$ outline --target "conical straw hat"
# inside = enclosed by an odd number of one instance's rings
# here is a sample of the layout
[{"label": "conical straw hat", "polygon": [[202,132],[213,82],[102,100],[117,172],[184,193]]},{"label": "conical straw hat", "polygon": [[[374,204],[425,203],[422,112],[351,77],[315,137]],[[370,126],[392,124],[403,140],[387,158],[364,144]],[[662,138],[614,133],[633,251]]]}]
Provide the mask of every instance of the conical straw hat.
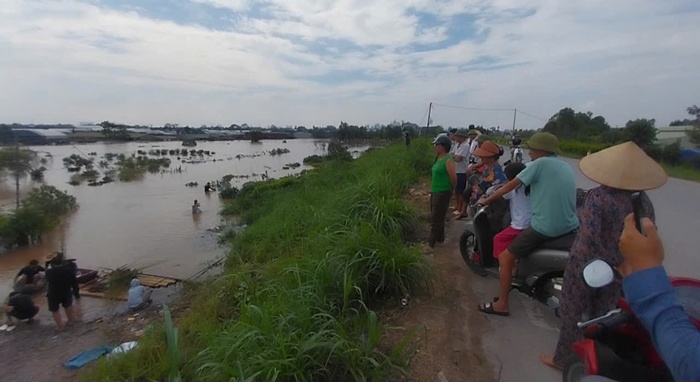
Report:
[{"label": "conical straw hat", "polygon": [[617,189],[636,191],[651,190],[662,186],[667,180],[667,175],[662,167],[633,142],[625,142],[586,156],[580,160],[579,167],[582,173],[594,182]]}]

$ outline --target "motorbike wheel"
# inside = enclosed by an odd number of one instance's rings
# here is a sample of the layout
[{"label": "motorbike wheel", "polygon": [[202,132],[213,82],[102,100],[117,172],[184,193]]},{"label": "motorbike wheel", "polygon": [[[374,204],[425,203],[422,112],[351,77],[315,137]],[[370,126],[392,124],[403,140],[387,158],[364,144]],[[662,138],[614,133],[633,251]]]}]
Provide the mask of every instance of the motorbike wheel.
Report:
[{"label": "motorbike wheel", "polygon": [[568,357],[565,363],[562,374],[562,382],[580,382],[586,375],[586,367],[584,361],[577,355],[579,354],[574,353]]},{"label": "motorbike wheel", "polygon": [[474,247],[476,243],[476,237],[471,231],[465,230],[460,237],[459,245],[460,253],[463,259],[467,264],[474,263],[473,259]]},{"label": "motorbike wheel", "polygon": [[466,264],[474,273],[483,277],[487,276],[488,274],[484,269],[480,259],[476,261],[474,259],[474,250],[476,246],[476,237],[470,230],[465,230],[460,237],[459,245],[460,253],[462,257]]},{"label": "motorbike wheel", "polygon": [[521,163],[523,159],[522,156],[522,154],[517,154],[515,160],[516,162]]}]

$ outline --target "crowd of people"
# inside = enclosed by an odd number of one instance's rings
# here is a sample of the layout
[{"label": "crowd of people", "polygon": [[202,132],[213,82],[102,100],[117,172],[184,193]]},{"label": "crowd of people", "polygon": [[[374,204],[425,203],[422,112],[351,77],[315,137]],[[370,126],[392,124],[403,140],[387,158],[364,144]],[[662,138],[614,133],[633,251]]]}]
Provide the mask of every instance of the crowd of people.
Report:
[{"label": "crowd of people", "polygon": [[[466,217],[469,204],[487,205],[501,198],[508,199],[511,213],[511,225],[494,236],[494,257],[498,259],[500,285],[497,297],[476,307],[485,314],[510,316],[509,295],[516,259],[526,257],[546,241],[574,233],[576,238],[571,248],[565,271],[561,299],[561,329],[554,354],[540,354],[540,361],[550,367],[561,370],[567,357],[573,353],[572,344],[584,337],[577,323],[604,314],[615,307],[623,289],[631,307],[651,334],[659,352],[679,381],[700,381],[700,350],[691,344],[691,339],[697,341],[700,335],[676,300],[668,278],[661,266],[663,250],[654,225],[655,215],[653,206],[645,191],[660,187],[668,180],[664,169],[634,143],[627,142],[584,157],[579,164],[581,173],[599,186],[588,191],[583,208],[577,212],[575,175],[570,165],[560,158],[562,154],[557,137],[549,133],[536,133],[526,143],[531,159],[528,163],[509,163],[503,171],[499,162],[504,150],[491,140],[480,140],[477,130],[452,130],[434,139],[437,156],[432,171],[431,228],[428,244],[432,247],[444,241],[444,231],[451,194],[454,198],[454,219]],[[594,290],[585,283],[582,272],[584,267],[594,259],[600,259],[620,270],[625,280]],[[644,222],[644,236],[634,226],[634,211]],[[520,137],[513,137],[513,145],[520,147]],[[493,186],[500,186],[486,197],[485,192]],[[688,346],[675,346],[681,342]]]},{"label": "crowd of people", "polygon": [[[29,264],[21,269],[14,278],[14,291],[9,294],[3,307],[6,320],[2,326],[2,330],[13,330],[18,321],[24,321],[31,324],[41,308],[34,303],[33,294],[44,290],[44,281],[47,287],[46,292],[47,305],[55,324],[56,332],[64,331],[65,326],[77,320],[78,313],[73,304],[81,299],[77,265],[74,259],[67,259],[61,251],[49,255],[44,267],[35,259],[31,260]],[[152,301],[151,297],[152,289],[140,285],[139,279],[133,278],[127,294],[127,307],[133,311],[142,309],[149,305]],[[64,321],[60,311],[63,307],[66,320]]]},{"label": "crowd of people", "polygon": [[[46,295],[48,308],[52,315],[58,332],[63,331],[66,325],[76,320],[76,316],[72,301],[80,299],[79,285],[76,277],[77,267],[73,259],[66,259],[62,252],[56,252],[49,257],[44,267],[35,259],[19,271],[15,278],[15,291],[11,292],[6,301],[4,308],[6,319],[5,328],[12,328],[18,320],[31,322],[41,309],[33,302],[32,293],[43,290],[39,285],[45,280],[48,287]],[[64,323],[60,310],[61,306],[64,310],[67,321]]]}]

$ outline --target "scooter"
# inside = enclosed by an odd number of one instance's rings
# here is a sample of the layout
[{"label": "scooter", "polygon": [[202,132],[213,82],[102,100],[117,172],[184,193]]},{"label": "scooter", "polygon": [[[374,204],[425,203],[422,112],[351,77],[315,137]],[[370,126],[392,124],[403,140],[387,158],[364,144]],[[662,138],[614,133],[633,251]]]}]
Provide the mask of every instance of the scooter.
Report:
[{"label": "scooter", "polygon": [[[549,241],[526,257],[518,260],[511,287],[528,296],[552,308],[558,317],[561,291],[563,283],[563,276],[570,249],[575,239],[576,232],[572,232]],[[493,257],[493,238],[499,232],[509,226],[510,222],[509,202],[503,199],[499,199],[486,206],[478,206],[473,216],[470,208],[470,214],[473,218],[460,237],[459,248],[464,261],[473,272],[481,276],[488,276],[499,277],[498,261]],[[579,188],[576,202],[581,206],[585,197],[585,191]],[[486,195],[492,194],[498,187],[493,187],[486,191]]]},{"label": "scooter", "polygon": [[523,161],[523,151],[521,147],[519,146],[512,146],[511,150],[512,154],[511,156],[511,160],[518,163],[522,163]]},{"label": "scooter", "polygon": [[[584,338],[572,345],[574,352],[566,361],[563,371],[563,382],[582,382],[585,376],[597,375],[621,382],[660,382],[673,381],[671,373],[655,349],[648,333],[633,313],[625,299],[621,297],[618,301],[618,307],[601,316],[585,322],[578,323],[579,328],[584,328]],[[685,278],[670,278],[680,303],[691,316],[691,320],[700,330],[700,315],[694,307],[700,299],[700,280]],[[590,287],[599,288],[607,285],[615,281],[615,273],[610,265],[601,260],[594,260],[583,269],[584,280]]]}]

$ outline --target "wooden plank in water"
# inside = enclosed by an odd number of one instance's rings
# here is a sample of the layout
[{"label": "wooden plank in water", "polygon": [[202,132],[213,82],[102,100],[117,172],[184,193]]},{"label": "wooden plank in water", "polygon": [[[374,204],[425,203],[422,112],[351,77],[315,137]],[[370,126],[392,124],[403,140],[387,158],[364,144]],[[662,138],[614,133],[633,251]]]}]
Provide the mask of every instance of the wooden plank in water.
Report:
[{"label": "wooden plank in water", "polygon": [[126,301],[128,297],[124,294],[118,295],[108,295],[103,292],[92,292],[84,290],[81,290],[80,293],[81,297],[84,296],[96,298],[99,298],[115,300]]},{"label": "wooden plank in water", "polygon": [[153,275],[147,274],[139,274],[138,278],[141,284],[142,285],[147,287],[156,288],[167,287],[171,285],[175,284],[179,281],[176,279]]}]

